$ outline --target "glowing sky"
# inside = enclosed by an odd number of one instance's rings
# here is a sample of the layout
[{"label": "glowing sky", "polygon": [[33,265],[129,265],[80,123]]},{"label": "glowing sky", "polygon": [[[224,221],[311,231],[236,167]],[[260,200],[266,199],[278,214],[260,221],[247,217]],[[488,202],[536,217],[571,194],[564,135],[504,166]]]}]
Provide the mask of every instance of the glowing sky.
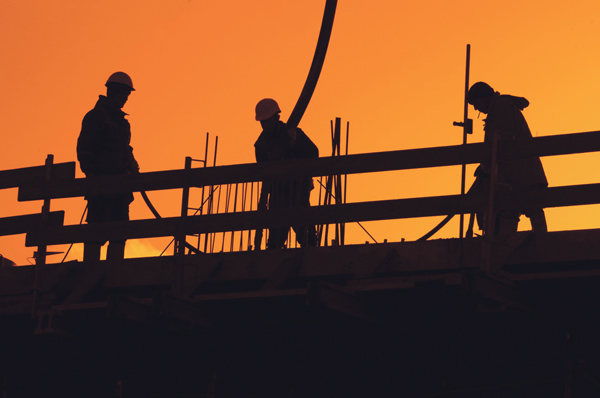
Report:
[{"label": "glowing sky", "polygon": [[[254,104],[263,97],[277,98],[285,121],[298,98],[310,66],[324,10],[325,0],[287,1],[106,0],[101,2],[73,0],[1,0],[0,7],[1,74],[0,121],[3,143],[0,170],[43,164],[47,154],[54,154],[56,163],[76,160],[75,146],[83,115],[94,106],[97,96],[105,92],[104,81],[114,70],[129,72],[136,88],[125,107],[132,125],[132,144],[143,172],[182,168],[186,156],[203,159],[207,132],[219,138],[218,165],[254,162],[253,144],[261,129],[253,117]],[[329,124],[336,116],[350,122],[350,154],[460,144],[463,131],[451,124],[462,119],[466,44],[471,44],[471,82],[486,81],[500,92],[527,97],[532,105],[524,112],[534,136],[600,130],[600,115],[596,93],[600,87],[600,4],[597,0],[562,2],[507,0],[499,2],[427,0],[411,1],[383,0],[339,0],[329,50],[316,91],[300,125],[319,147],[323,156],[331,153]],[[448,168],[349,177],[348,201],[371,200],[459,193],[460,168]],[[542,159],[551,186],[599,182],[597,154]],[[547,209],[549,230],[597,228],[600,212],[595,205],[573,209]],[[368,225],[369,230],[379,241],[417,238],[437,224],[438,217]],[[0,191],[0,217],[37,212],[42,203],[17,203],[15,190]],[[34,250],[24,247],[24,235],[0,238],[0,253],[22,265]],[[68,224],[78,223],[85,206],[84,199],[53,201],[52,210],[65,209]],[[179,215],[179,194],[153,193],[151,197],[163,215]],[[129,242],[128,257],[140,252],[163,251],[163,244]],[[152,217],[139,196],[130,209],[133,219]],[[481,120],[471,108],[469,116],[475,119],[475,133],[468,142],[482,142]],[[459,227],[451,222],[437,237],[456,237]],[[362,231],[349,228],[355,242],[370,240]],[[81,256],[76,248],[71,258]],[[520,229],[530,228],[526,220]]]}]

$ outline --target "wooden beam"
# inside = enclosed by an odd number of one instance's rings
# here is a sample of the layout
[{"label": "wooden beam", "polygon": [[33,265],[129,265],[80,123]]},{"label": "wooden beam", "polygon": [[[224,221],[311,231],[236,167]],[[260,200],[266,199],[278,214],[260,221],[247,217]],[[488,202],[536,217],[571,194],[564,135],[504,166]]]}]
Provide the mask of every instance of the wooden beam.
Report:
[{"label": "wooden beam", "polygon": [[[414,198],[342,204],[327,206],[299,207],[288,209],[278,209],[262,212],[257,211],[192,216],[186,217],[185,228],[186,235],[220,232],[260,229],[293,225],[327,224],[438,216],[452,214],[480,212],[485,208],[486,203],[484,195],[449,195],[436,197]],[[168,236],[175,236],[181,219],[177,217],[168,218],[108,223],[100,223],[92,225],[76,225],[41,229],[37,231],[29,231],[26,241],[26,246],[37,246],[41,241],[48,245],[100,241],[115,239],[135,239]],[[538,191],[516,192],[498,195],[497,203],[500,210],[526,206],[559,207],[600,203],[600,184],[588,184],[577,186],[554,187]]]},{"label": "wooden beam", "polygon": [[[342,222],[367,221],[430,216],[452,214],[459,211],[468,212],[482,209],[484,205],[484,196],[467,196],[454,195],[440,197],[405,199],[308,207],[298,207],[289,209],[278,209],[262,212],[257,211],[194,216],[185,217],[185,235],[204,233],[249,230],[260,228],[281,227],[292,225],[331,224]],[[37,246],[40,240],[48,245],[70,243],[101,241],[112,239],[133,239],[168,236],[175,236],[182,218],[174,217],[169,218],[100,223],[89,225],[73,225],[60,228],[46,228],[28,233],[25,246]]]},{"label": "wooden beam", "polygon": [[514,142],[505,142],[500,144],[500,151],[511,154],[505,158],[515,158],[540,157],[595,152],[600,151],[600,131],[587,132],[549,136],[537,137],[530,140],[525,140]]},{"label": "wooden beam", "polygon": [[[460,273],[466,269],[480,269],[481,238],[459,239],[445,239],[430,241],[324,247],[300,249],[223,253],[185,256],[185,279],[195,289],[189,290],[191,296],[205,300],[281,296],[292,293],[284,289],[272,291],[256,291],[278,272],[279,268],[285,261],[300,258],[297,270],[291,277],[296,281],[318,279],[347,281],[351,290],[362,291],[392,290],[412,288],[415,282],[429,279],[451,281],[460,277]],[[552,232],[541,234],[518,232],[498,248],[498,255],[503,258],[504,269],[502,275],[510,281],[535,281],[600,275],[600,245],[600,229],[580,231]],[[168,257],[126,259],[120,266],[108,270],[101,289],[135,290],[143,286],[164,288],[172,280],[173,258]],[[33,279],[33,266],[0,269],[0,298],[10,296],[21,297],[30,304]],[[54,274],[66,275],[72,264],[53,264],[40,267],[41,281],[55,279]],[[502,293],[509,303],[517,303],[510,290],[494,290],[485,279],[479,286],[488,296]],[[81,269],[68,285],[73,289],[86,272],[93,272],[93,267],[79,263]],[[0,302],[0,314],[13,310],[18,304]],[[244,281],[250,282],[256,290],[234,290]],[[53,289],[45,290],[43,298],[50,297]],[[213,286],[207,291],[202,290],[204,285]],[[223,290],[214,291],[214,286],[222,286]],[[372,264],[382,264],[375,271]],[[305,294],[304,290],[293,294]],[[23,307],[25,312],[31,309]],[[64,267],[64,272],[57,271]]]},{"label": "wooden beam", "polygon": [[[42,218],[42,214],[32,214],[28,215],[24,215],[0,218],[0,236],[13,235],[25,233],[29,232],[40,227]],[[48,213],[48,226],[57,227],[63,225],[65,211],[56,211]]]},{"label": "wooden beam", "polygon": [[309,283],[306,302],[307,306],[317,309],[323,309],[346,314],[365,321],[372,322],[376,321],[371,312],[368,305],[359,297],[355,293],[352,289],[321,281]]},{"label": "wooden beam", "polygon": [[[38,185],[44,182],[46,173],[46,166],[37,166],[31,167],[0,171],[0,189],[13,188],[18,187],[24,184],[32,184],[35,180]],[[53,181],[73,179],[75,178],[75,162],[68,162],[64,163],[52,164],[51,180]]]},{"label": "wooden beam", "polygon": [[[342,156],[267,162],[202,168],[196,168],[189,170],[175,170],[115,176],[103,176],[77,179],[73,181],[58,181],[47,188],[47,195],[51,198],[62,198],[104,194],[172,189],[182,188],[187,175],[191,185],[197,187],[259,181],[341,174],[351,174],[455,165],[465,163],[478,163],[484,160],[485,144],[480,143],[464,146],[456,146],[416,149]],[[38,183],[19,187],[18,201],[39,200],[43,198],[42,188]]]},{"label": "wooden beam", "polygon": [[[315,159],[297,159],[293,160],[199,168],[188,170],[174,170],[118,176],[107,176],[69,181],[58,181],[47,188],[47,194],[51,198],[77,197],[91,195],[171,189],[182,188],[187,175],[192,186],[205,186],[291,178],[312,177],[328,175],[365,173],[458,165],[479,163],[489,158],[490,147],[482,142],[474,144],[403,150],[319,158]],[[536,156],[547,156],[600,151],[600,131],[554,136],[538,137],[526,141],[515,143],[501,143],[500,152],[504,158],[518,158]],[[18,197],[20,201],[39,200],[43,198],[43,187],[39,183],[20,187]]]}]

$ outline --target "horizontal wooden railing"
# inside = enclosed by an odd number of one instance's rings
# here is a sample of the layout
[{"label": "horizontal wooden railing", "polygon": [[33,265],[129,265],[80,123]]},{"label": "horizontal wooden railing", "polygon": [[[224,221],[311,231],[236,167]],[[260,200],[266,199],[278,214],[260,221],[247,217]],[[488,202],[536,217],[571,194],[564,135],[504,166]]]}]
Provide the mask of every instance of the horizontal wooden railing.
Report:
[{"label": "horizontal wooden railing", "polygon": [[[86,196],[90,195],[186,188],[269,180],[330,175],[367,173],[480,163],[490,158],[492,148],[489,144],[477,143],[465,145],[405,150],[332,157],[283,161],[144,173],[133,175],[73,179],[53,179],[45,183],[23,181],[19,184],[19,200],[36,200]],[[233,213],[169,218],[154,220],[137,220],[121,223],[54,227],[48,226],[28,231],[26,244],[30,246],[114,239],[128,239],[203,233],[248,230],[297,224],[322,224],[473,213],[484,209],[488,199],[482,195],[451,195],[445,196],[341,204],[306,208],[281,209],[264,212],[248,211]],[[536,156],[550,156],[600,151],[600,131],[533,138],[525,142],[498,144],[498,158],[512,159]],[[600,203],[600,183],[576,186],[554,187],[534,192],[515,192],[497,195],[496,208],[500,210],[520,206],[527,203],[551,207]]]},{"label": "horizontal wooden railing", "polygon": [[[39,187],[43,186],[46,176],[46,166],[35,166],[31,167],[0,171],[0,189],[14,188],[23,186],[27,184],[34,184]],[[62,163],[53,164],[51,170],[49,178],[55,182],[63,180],[73,180],[75,177],[75,170],[76,166],[75,162],[68,162]]]},{"label": "horizontal wooden railing", "polygon": [[[91,179],[82,179],[56,181],[50,186],[46,187],[46,197],[52,199],[102,194],[175,189],[183,187],[187,178],[191,186],[197,187],[214,185],[304,177],[310,177],[343,174],[354,174],[448,166],[479,163],[488,159],[491,152],[491,145],[480,143],[473,144],[371,153],[313,159],[304,159],[200,168],[143,173],[123,176],[104,176]],[[521,158],[535,156],[550,156],[600,151],[600,132],[589,132],[555,136],[539,137],[512,145],[508,143],[500,143],[499,154],[505,158]],[[44,197],[44,187],[39,184],[20,184],[19,201],[40,200]]]},{"label": "horizontal wooden railing", "polygon": [[[7,170],[0,171],[0,189],[16,188],[28,184],[34,184],[39,187],[44,187],[46,180],[54,182],[69,180],[73,181],[75,177],[75,162],[54,164],[50,169],[46,166],[39,166]],[[47,227],[55,227],[63,225],[64,219],[64,211],[59,211],[55,212],[49,212],[45,218],[41,213],[13,216],[0,218],[0,236],[12,235],[25,233],[39,229],[43,221]]]}]

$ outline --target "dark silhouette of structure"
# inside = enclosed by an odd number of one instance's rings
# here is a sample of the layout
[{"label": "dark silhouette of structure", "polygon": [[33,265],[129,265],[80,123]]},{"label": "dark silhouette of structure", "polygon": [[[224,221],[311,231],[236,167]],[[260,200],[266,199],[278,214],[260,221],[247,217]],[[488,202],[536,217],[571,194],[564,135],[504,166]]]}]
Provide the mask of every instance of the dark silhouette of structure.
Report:
[{"label": "dark silhouette of structure", "polygon": [[[255,119],[260,122],[263,129],[255,144],[255,154],[257,162],[318,158],[320,153],[317,147],[301,129],[289,126],[280,120],[280,108],[275,100],[267,98],[258,102],[255,109],[256,113]],[[307,178],[263,181],[258,210],[275,209],[300,206],[310,206],[310,192],[314,187],[312,178]],[[298,243],[303,246],[317,246],[317,241],[315,225],[294,224],[293,226]],[[266,248],[273,249],[279,249],[285,246],[287,240],[290,226],[270,229]],[[262,234],[262,230],[257,230],[255,242],[255,248],[260,249]]]},{"label": "dark silhouette of structure", "polygon": [[[502,95],[486,83],[477,81],[468,91],[468,101],[475,109],[487,115],[484,129],[485,133],[484,142],[491,143],[495,141],[512,143],[515,147],[519,145],[526,145],[526,141],[532,139],[532,135],[525,119],[521,111],[530,104],[525,98],[508,95]],[[526,158],[517,159],[503,158],[496,161],[486,160],[477,168],[476,173],[477,180],[472,190],[478,190],[482,192],[489,192],[491,186],[495,186],[500,191],[520,191],[526,189],[544,189],[549,185],[539,157]],[[548,232],[543,208],[535,205],[531,207],[505,211],[498,213],[495,220],[488,220],[488,214],[478,213],[478,223],[480,227],[489,221],[495,224],[495,232],[501,234],[509,234],[517,231],[520,215],[524,214],[530,219],[534,232]],[[492,179],[497,180],[492,183]]]},{"label": "dark silhouette of structure", "polygon": [[[101,95],[94,108],[85,115],[77,144],[77,156],[82,170],[88,178],[95,178],[100,176],[130,174],[139,172],[139,166],[133,154],[133,149],[130,145],[131,137],[131,131],[129,121],[125,118],[126,114],[122,110],[131,92],[135,90],[131,79],[125,72],[115,72],[106,81],[107,92],[106,96]],[[111,194],[103,194],[86,197],[88,204],[87,222],[92,223],[129,220],[129,205],[134,199],[132,193]],[[115,260],[124,258],[125,240],[113,240],[109,244],[106,256]],[[84,256],[86,260],[99,260],[101,247],[107,242],[86,242],[84,248]]]},{"label": "dark silhouette of structure", "polygon": [[50,212],[50,202],[57,198],[198,187],[261,181],[483,163],[493,155],[516,159],[600,151],[600,131],[533,138],[517,148],[499,142],[282,161],[75,179],[75,163],[53,164],[51,155],[43,167],[0,171],[0,188],[19,188],[19,201],[45,201],[41,213],[0,219],[0,235],[27,233],[26,245],[37,248],[36,265],[0,268],[0,392],[8,398],[50,395],[100,397],[363,397],[596,397],[600,372],[599,324],[600,230],[536,232],[518,232],[502,238],[488,231],[481,237],[258,251],[179,252],[169,256],[88,262],[47,263],[44,255],[47,246],[82,242],[172,236],[181,248],[196,235],[283,227],[300,221],[316,225],[479,212],[491,208],[492,213],[538,205],[545,208],[600,203],[600,184],[553,187],[517,193],[496,190],[490,207],[489,193],[389,200],[256,211],[256,203],[241,212],[63,226],[64,212]]}]

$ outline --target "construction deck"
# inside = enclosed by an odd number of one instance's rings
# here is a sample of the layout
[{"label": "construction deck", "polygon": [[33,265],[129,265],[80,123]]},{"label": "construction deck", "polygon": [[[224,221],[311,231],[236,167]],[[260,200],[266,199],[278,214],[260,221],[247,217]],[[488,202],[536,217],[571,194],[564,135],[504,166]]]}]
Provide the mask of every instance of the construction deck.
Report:
[{"label": "construction deck", "polygon": [[[54,165],[48,160],[46,168],[4,172],[14,178],[2,188],[19,186],[19,200],[44,200],[45,206],[41,214],[0,222],[1,234],[27,233],[27,246],[38,247],[36,265],[0,268],[0,348],[3,397],[56,396],[121,397],[329,397],[348,396],[409,397],[592,397],[600,394],[600,229],[542,233],[520,232],[502,238],[486,232],[483,236],[346,246],[337,236],[337,245],[276,250],[203,250],[208,244],[191,247],[191,235],[210,241],[211,234],[301,223],[331,224],[337,233],[346,222],[486,212],[489,197],[466,195],[335,204],[260,213],[252,208],[230,213],[215,212],[187,215],[186,189],[245,183],[288,177],[324,176],[476,163],[495,151],[501,156],[547,156],[600,150],[600,132],[538,138],[518,149],[489,148],[482,144],[335,157],[293,162],[190,169],[90,180],[74,178],[74,164]],[[64,213],[49,211],[51,199],[92,194],[183,188],[182,217],[110,223],[101,226],[63,225]],[[171,235],[176,243],[173,252],[161,257],[127,259],[118,261],[47,263],[44,253],[52,245],[115,238],[144,238]],[[591,184],[501,195],[492,192],[494,211],[530,203],[551,207],[600,203],[600,186]]]}]

